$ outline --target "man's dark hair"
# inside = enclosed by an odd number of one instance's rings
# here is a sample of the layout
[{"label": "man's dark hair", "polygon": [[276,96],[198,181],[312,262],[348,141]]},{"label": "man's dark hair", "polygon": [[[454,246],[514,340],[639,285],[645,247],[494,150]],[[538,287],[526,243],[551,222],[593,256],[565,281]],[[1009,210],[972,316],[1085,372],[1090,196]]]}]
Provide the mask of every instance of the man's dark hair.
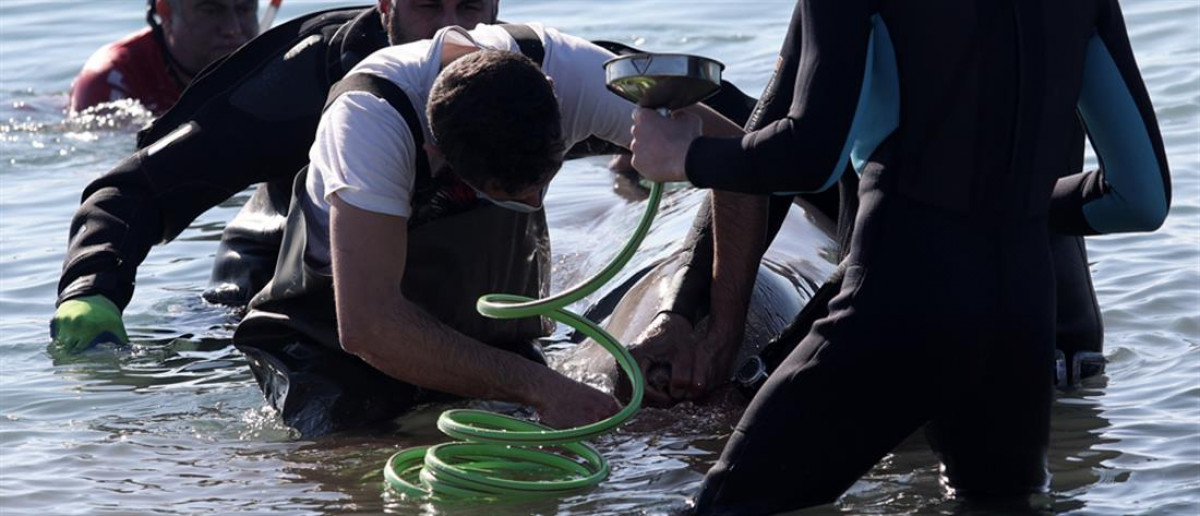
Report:
[{"label": "man's dark hair", "polygon": [[456,60],[440,73],[431,90],[427,108],[427,113],[434,141],[455,173],[477,188],[497,188],[511,194],[517,194],[551,177],[561,167],[564,151],[559,108],[552,86],[537,64],[519,53],[493,50],[480,50]]}]

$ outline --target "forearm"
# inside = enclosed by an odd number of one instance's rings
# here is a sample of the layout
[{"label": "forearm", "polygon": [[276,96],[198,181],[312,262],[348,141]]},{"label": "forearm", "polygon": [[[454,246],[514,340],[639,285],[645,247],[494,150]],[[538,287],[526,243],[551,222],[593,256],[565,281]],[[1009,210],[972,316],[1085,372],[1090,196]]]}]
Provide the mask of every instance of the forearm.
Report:
[{"label": "forearm", "polygon": [[[766,231],[768,197],[717,190],[712,190],[713,251],[712,286],[710,297],[710,330],[724,335],[741,337],[745,318],[745,311],[753,288],[755,275],[763,250]],[[703,133],[707,136],[733,136],[743,134],[743,129],[710,109],[701,109],[699,113],[703,122]]]},{"label": "forearm", "polygon": [[[402,288],[407,260],[407,218],[363,210],[343,201],[338,194],[331,197],[331,253],[339,337],[342,347],[392,377],[417,386],[467,397],[520,402],[538,407],[541,395],[563,390],[560,384],[569,380],[546,367],[515,354],[490,347],[463,334],[443,323],[404,296]],[[472,303],[473,299],[461,299],[461,303]]]},{"label": "forearm", "polygon": [[59,285],[59,302],[80,296],[96,294],[104,295],[123,309],[132,296],[137,269],[153,246],[177,236],[200,214],[265,176],[254,164],[242,165],[236,157],[238,153],[214,152],[215,149],[227,149],[220,131],[204,131],[184,125],[176,136],[136,152],[84,189],[81,205],[72,220],[67,253]]},{"label": "forearm", "polygon": [[1083,209],[1086,204],[1104,196],[1105,188],[1103,177],[1097,170],[1075,174],[1058,179],[1051,197],[1049,220],[1051,228],[1061,234],[1086,236],[1100,233],[1090,225]]},{"label": "forearm", "polygon": [[693,324],[709,314],[713,256],[712,199],[711,193],[703,201],[697,213],[692,226],[684,240],[680,251],[683,262],[678,272],[673,276],[668,292],[664,295],[658,311],[678,314]]},{"label": "forearm", "polygon": [[364,317],[356,317],[355,325],[367,325],[359,328],[343,328],[341,335],[344,347],[379,370],[399,380],[424,388],[470,398],[509,401],[535,406],[539,405],[538,394],[554,389],[556,381],[565,379],[545,366],[513,353],[497,349],[475,340],[446,325],[418,306],[402,297],[397,287],[387,296],[395,301],[378,303],[379,311]]},{"label": "forearm", "polygon": [[768,197],[720,191],[714,191],[713,213],[714,251],[711,302],[711,317],[709,331],[726,337],[726,341],[739,342],[745,324],[746,312],[753,289],[758,265],[764,250],[766,233]]},{"label": "forearm", "polygon": [[697,104],[684,109],[687,111],[699,117],[702,123],[701,132],[703,136],[739,136],[745,134],[741,126],[721,114],[712,108],[702,104]]},{"label": "forearm", "polygon": [[[702,202],[692,227],[684,241],[682,251],[685,255],[685,263],[672,283],[670,291],[664,298],[659,311],[680,314],[692,324],[707,315],[711,303],[710,292],[710,283],[713,277],[713,199],[712,194]],[[688,112],[700,117],[703,134],[735,135],[743,133],[741,127],[707,106],[695,106],[687,108]]]},{"label": "forearm", "polygon": [[81,205],[73,217],[70,229],[67,253],[58,287],[58,304],[70,299],[91,295],[102,295],[112,301],[121,309],[127,305],[132,295],[137,267],[144,259],[150,248],[162,239],[161,213],[152,201],[152,195],[138,168],[141,161],[135,157],[125,161],[113,171],[95,181],[85,190]]}]

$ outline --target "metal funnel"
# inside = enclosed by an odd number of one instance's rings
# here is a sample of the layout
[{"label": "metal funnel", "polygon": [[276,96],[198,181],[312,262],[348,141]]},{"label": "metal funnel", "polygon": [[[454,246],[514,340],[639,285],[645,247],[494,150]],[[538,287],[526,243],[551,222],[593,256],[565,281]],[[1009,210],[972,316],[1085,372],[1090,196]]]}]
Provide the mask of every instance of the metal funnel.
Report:
[{"label": "metal funnel", "polygon": [[637,53],[618,57],[604,63],[607,87],[616,94],[646,108],[676,110],[704,100],[716,93],[720,88],[723,64],[715,60],[694,55]]}]

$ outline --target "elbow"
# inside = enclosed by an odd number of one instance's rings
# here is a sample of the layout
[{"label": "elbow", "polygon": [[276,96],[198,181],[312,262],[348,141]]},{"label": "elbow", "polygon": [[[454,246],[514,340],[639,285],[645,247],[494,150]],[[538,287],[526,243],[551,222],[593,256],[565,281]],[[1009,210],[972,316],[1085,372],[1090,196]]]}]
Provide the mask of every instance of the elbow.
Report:
[{"label": "elbow", "polygon": [[346,323],[339,323],[339,342],[343,350],[352,355],[365,359],[370,353],[371,348],[370,344],[371,340],[361,328],[361,326],[351,321]]},{"label": "elbow", "polygon": [[405,303],[389,310],[377,304],[365,305],[360,309],[343,310],[339,306],[337,315],[338,323],[338,341],[343,351],[370,362],[387,353],[380,347],[385,346],[391,347],[408,339],[408,335],[396,335],[397,330],[402,331],[412,325],[408,324],[389,324],[398,317],[402,320],[408,320]]},{"label": "elbow", "polygon": [[1157,230],[1163,225],[1168,214],[1170,202],[1169,186],[1157,191],[1146,192],[1141,195],[1133,194],[1130,199],[1141,199],[1127,204],[1126,215],[1131,231],[1146,232]]},{"label": "elbow", "polygon": [[1163,203],[1150,206],[1144,206],[1134,210],[1130,215],[1130,219],[1134,231],[1143,231],[1148,232],[1157,230],[1164,224],[1168,211],[1168,205],[1165,199]]},{"label": "elbow", "polygon": [[1105,192],[1082,206],[1084,215],[1091,227],[1101,234],[1127,232],[1147,232],[1156,230],[1163,225],[1168,214],[1171,198],[1169,184],[1165,184],[1160,188],[1157,183],[1131,183],[1127,181],[1122,183],[1106,182],[1107,187]]},{"label": "elbow", "polygon": [[347,313],[339,310],[338,317],[338,340],[341,347],[345,352],[368,361],[375,353],[378,332],[374,330],[372,322],[375,318],[364,312],[351,312]]},{"label": "elbow", "polygon": [[1162,226],[1166,218],[1168,209],[1167,203],[1126,204],[1118,207],[1110,205],[1109,215],[1105,216],[1100,211],[1096,212],[1097,217],[1088,217],[1094,222],[1089,225],[1095,229],[1097,233],[1104,234],[1134,232],[1148,232],[1156,230]]}]

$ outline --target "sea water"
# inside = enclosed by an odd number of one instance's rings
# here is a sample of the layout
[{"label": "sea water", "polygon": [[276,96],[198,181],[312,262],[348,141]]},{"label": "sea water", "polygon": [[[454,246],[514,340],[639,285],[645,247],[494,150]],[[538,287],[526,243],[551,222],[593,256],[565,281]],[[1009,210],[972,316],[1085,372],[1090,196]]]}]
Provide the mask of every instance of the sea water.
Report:
[{"label": "sea water", "polygon": [[[66,120],[68,83],[95,48],[143,26],[143,1],[4,0],[0,5],[0,514],[213,514],[248,513],[555,514],[627,514],[667,512],[683,508],[721,448],[736,414],[687,405],[667,411],[646,410],[637,422],[597,443],[615,467],[611,479],[595,490],[560,500],[497,507],[429,506],[383,494],[379,469],[385,458],[402,446],[435,441],[436,407],[406,417],[396,434],[299,439],[269,410],[229,337],[240,314],[201,301],[221,229],[249,194],[243,193],[200,217],[171,244],[155,248],[138,272],[138,289],[124,316],[135,345],[64,359],[47,353],[48,331],[69,224],[84,186],[134,149],[134,133],[151,118],[133,106],[113,116]],[[1173,173],[1174,201],[1167,224],[1156,233],[1088,238],[1090,263],[1106,326],[1107,373],[1059,395],[1054,407],[1051,492],[1036,502],[1044,513],[1109,514],[1199,514],[1200,510],[1200,71],[1200,5],[1191,0],[1127,0],[1123,4],[1134,48],[1157,112]],[[585,38],[613,40],[649,49],[703,54],[725,62],[727,78],[756,96],[769,78],[793,5],[792,1],[503,0],[501,14],[507,21],[539,21]],[[632,228],[645,199],[594,159],[570,163],[546,199],[553,238],[555,289],[571,284],[604,263],[617,245],[594,235],[624,235]],[[919,434],[896,449],[834,505],[815,509],[816,513],[927,514],[966,510],[939,485],[937,464]],[[668,196],[664,216],[633,265],[641,266],[668,253],[684,235],[701,194],[681,190]],[[285,0],[280,20],[342,3],[317,0]],[[828,243],[816,237],[795,247],[818,247]]]}]

